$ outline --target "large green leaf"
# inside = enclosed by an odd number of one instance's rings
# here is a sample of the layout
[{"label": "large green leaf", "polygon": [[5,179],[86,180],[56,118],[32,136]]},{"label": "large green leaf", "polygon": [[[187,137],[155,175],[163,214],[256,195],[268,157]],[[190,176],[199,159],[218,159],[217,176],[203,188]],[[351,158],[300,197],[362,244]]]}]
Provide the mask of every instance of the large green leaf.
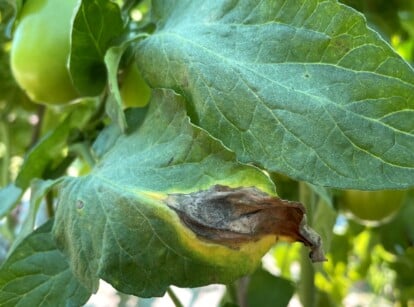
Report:
[{"label": "large green leaf", "polygon": [[[235,155],[201,129],[191,124],[185,110],[183,99],[168,90],[156,90],[148,109],[132,109],[126,115],[129,130],[127,134],[121,134],[118,125],[111,126],[101,134],[94,147],[100,160],[89,175],[78,178],[68,178],[62,184],[54,229],[54,233],[59,246],[69,257],[75,274],[89,288],[96,290],[98,279],[102,278],[124,293],[145,297],[162,295],[170,284],[192,287],[218,282],[226,283],[254,270],[263,255],[275,241],[275,235],[253,237],[234,248],[205,238],[201,239],[180,221],[178,214],[185,215],[184,200],[201,199],[203,195],[230,195],[236,204],[245,205],[245,201],[227,188],[218,188],[218,184],[230,187],[255,187],[271,195],[275,193],[274,187],[269,178],[255,167],[243,165],[235,161]],[[260,198],[259,192],[252,193],[252,200],[247,194],[250,188],[236,190],[252,202]],[[241,216],[247,220],[241,226],[234,218],[234,227],[249,225],[247,219],[261,209],[256,206],[253,211]],[[220,207],[211,214],[220,219]],[[272,207],[270,198],[266,198],[268,202],[264,204],[266,208]],[[223,210],[231,210],[231,204],[223,204]],[[215,235],[220,237],[220,232],[229,233],[217,228]],[[216,225],[204,225],[213,231]],[[286,228],[290,227],[292,221],[286,220]],[[198,217],[194,211],[190,219]],[[174,210],[168,206],[174,201]]]},{"label": "large green leaf", "polygon": [[103,90],[106,83],[106,71],[104,61],[104,57],[107,50],[114,42],[112,41],[119,36],[123,30],[123,23],[120,10],[118,5],[110,1],[104,0],[82,0],[74,19],[71,37],[71,51],[69,63],[70,72],[75,86],[80,93],[85,96],[95,96],[100,94]]},{"label": "large green leaf", "polygon": [[0,306],[79,306],[85,303],[91,294],[79,283],[73,275],[65,258],[57,249],[50,232],[54,221],[49,221],[27,237],[14,251],[6,261],[0,268]]},{"label": "large green leaf", "polygon": [[137,52],[137,59],[149,84],[155,87],[173,88],[184,95],[190,103],[189,107],[194,121],[233,150],[240,161],[258,163],[268,170],[281,172],[294,178],[308,181],[318,185],[345,188],[375,189],[400,188],[414,185],[414,74],[412,68],[397,55],[379,35],[367,27],[364,17],[352,9],[333,0],[278,0],[250,1],[154,0],[152,14],[158,28],[153,35],[140,43]]}]

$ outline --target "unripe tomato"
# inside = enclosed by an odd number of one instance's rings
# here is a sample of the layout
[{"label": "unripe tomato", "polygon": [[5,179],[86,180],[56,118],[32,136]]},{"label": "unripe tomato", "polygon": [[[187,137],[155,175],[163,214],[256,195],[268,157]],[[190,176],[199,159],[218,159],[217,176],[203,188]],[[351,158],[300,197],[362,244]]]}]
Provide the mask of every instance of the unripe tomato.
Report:
[{"label": "unripe tomato", "polygon": [[70,40],[71,20],[75,12],[78,0],[28,0],[23,7],[20,16],[20,21],[15,31],[11,49],[11,66],[14,77],[21,88],[25,90],[30,98],[34,101],[43,103],[56,104],[65,103],[78,97],[78,93],[75,88],[71,80],[67,64],[70,50]]},{"label": "unripe tomato", "polygon": [[151,90],[142,77],[135,62],[132,64],[128,66],[123,75],[123,79],[120,87],[120,91],[123,103],[127,107],[142,107],[146,105],[149,101]]},{"label": "unripe tomato", "polygon": [[401,207],[405,197],[406,191],[393,190],[375,191],[348,190],[344,192],[339,200],[339,208],[343,210],[345,214],[364,225],[371,226],[377,226],[385,223],[389,221],[394,217]]}]

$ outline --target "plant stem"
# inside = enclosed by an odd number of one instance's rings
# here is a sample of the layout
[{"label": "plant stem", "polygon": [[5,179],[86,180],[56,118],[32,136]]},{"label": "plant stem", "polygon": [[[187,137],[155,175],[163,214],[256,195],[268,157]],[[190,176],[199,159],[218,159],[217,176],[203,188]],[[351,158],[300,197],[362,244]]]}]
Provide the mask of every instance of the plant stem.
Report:
[{"label": "plant stem", "polygon": [[235,304],[237,303],[237,293],[236,286],[235,282],[227,285],[226,286],[227,293],[231,302]]},{"label": "plant stem", "polygon": [[31,141],[29,147],[29,149],[33,148],[37,143],[39,139],[41,131],[45,113],[46,107],[43,105],[39,105],[38,109],[37,110],[38,121],[34,127],[33,133],[32,134]]},{"label": "plant stem", "polygon": [[3,141],[5,148],[4,156],[2,158],[2,163],[0,167],[1,171],[0,182],[0,187],[6,186],[8,184],[9,178],[10,150],[11,152],[10,144],[9,131],[7,126],[3,121],[1,122],[0,123],[0,141]]},{"label": "plant stem", "polygon": [[307,222],[312,228],[313,222],[313,213],[315,210],[316,202],[316,198],[315,194],[309,185],[308,185],[304,182],[300,182],[299,185],[299,198],[300,202],[304,205],[306,209]]},{"label": "plant stem", "polygon": [[46,204],[46,210],[48,218],[52,218],[54,215],[54,207],[53,202],[54,198],[53,193],[54,192],[50,191],[46,194],[45,198]]},{"label": "plant stem", "polygon": [[237,289],[237,303],[239,307],[247,307],[247,289],[250,281],[250,277],[248,276],[246,276],[239,279],[236,284],[237,286],[236,291]]},{"label": "plant stem", "polygon": [[[304,307],[314,307],[316,302],[315,299],[315,294],[316,290],[314,281],[315,275],[315,271],[313,266],[310,262],[308,253],[309,253],[308,249],[304,245],[301,250],[301,255],[300,259],[301,271],[300,281],[298,285],[298,292],[300,300]],[[315,196],[311,188],[304,182],[300,182],[299,189],[300,187],[299,196],[300,200],[305,206],[307,210],[307,220],[309,225],[312,226],[313,220],[313,214],[315,203]]]},{"label": "plant stem", "polygon": [[176,307],[183,307],[183,305],[178,298],[174,292],[171,288],[172,287],[168,287],[167,290],[167,292],[173,302]]},{"label": "plant stem", "polygon": [[306,247],[302,247],[301,252],[300,262],[301,268],[301,272],[300,281],[298,287],[298,292],[300,300],[304,307],[315,307],[315,294],[316,290],[314,282],[315,273],[314,268],[310,262],[309,257],[309,252]]},{"label": "plant stem", "polygon": [[89,145],[85,142],[83,143],[78,143],[72,144],[69,148],[70,152],[74,153],[77,156],[83,158],[84,162],[85,161],[92,169],[96,163],[95,158],[94,158]]}]

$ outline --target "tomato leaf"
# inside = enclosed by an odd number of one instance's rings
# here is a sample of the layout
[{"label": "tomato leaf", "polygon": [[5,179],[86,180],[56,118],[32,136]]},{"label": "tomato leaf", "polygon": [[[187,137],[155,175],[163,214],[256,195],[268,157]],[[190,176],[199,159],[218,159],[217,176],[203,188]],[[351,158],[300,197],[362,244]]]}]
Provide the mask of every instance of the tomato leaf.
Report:
[{"label": "tomato leaf", "polygon": [[123,133],[125,131],[127,126],[125,116],[123,111],[121,94],[120,93],[118,83],[118,69],[119,63],[123,54],[129,45],[127,41],[119,46],[114,46],[108,49],[104,59],[108,73],[108,81],[109,85],[110,95],[106,104],[106,112],[113,122],[117,123]]},{"label": "tomato leaf", "polygon": [[39,141],[28,153],[20,170],[16,179],[16,185],[24,190],[30,186],[30,183],[33,178],[42,178],[47,166],[53,161],[62,157],[62,151],[67,144],[67,140],[70,130],[70,117],[67,117],[62,123],[53,130],[50,131],[42,137]]},{"label": "tomato leaf", "polygon": [[292,281],[279,277],[277,277],[262,269],[258,269],[251,277],[248,284],[246,293],[247,299],[247,306],[276,307],[281,307],[288,306],[290,300],[295,292],[295,287]]},{"label": "tomato leaf", "polygon": [[[66,179],[62,184],[54,229],[54,233],[59,246],[69,258],[75,274],[90,289],[97,289],[99,277],[109,282],[119,291],[143,297],[162,295],[170,284],[186,287],[193,287],[218,282],[226,283],[253,271],[260,262],[262,256],[278,238],[278,234],[251,235],[250,239],[232,247],[193,232],[177,214],[175,210],[185,211],[185,206],[180,206],[184,196],[197,197],[201,209],[209,196],[214,196],[215,190],[210,188],[219,184],[227,186],[230,192],[241,193],[242,187],[255,187],[268,197],[268,202],[274,201],[275,187],[269,178],[257,168],[236,162],[235,155],[201,129],[191,124],[184,108],[185,101],[170,90],[155,90],[147,111],[141,108],[129,110],[126,114],[128,129],[126,134],[121,134],[118,125],[111,126],[98,137],[95,148],[100,158],[92,172],[84,177]],[[224,207],[213,212],[219,217],[225,212],[225,201],[221,201]],[[304,217],[296,227],[307,231]],[[233,195],[234,202],[243,206],[243,199]],[[286,219],[287,227],[296,221]],[[237,213],[237,209],[230,208],[230,212]],[[264,201],[260,205],[270,205]]]},{"label": "tomato leaf", "polygon": [[101,93],[106,83],[106,71],[104,61],[104,57],[107,50],[114,42],[112,41],[119,36],[123,30],[123,23],[120,10],[118,5],[110,1],[102,0],[82,0],[73,22],[71,45],[71,51],[69,63],[70,72],[75,86],[82,95],[87,96],[95,96]]},{"label": "tomato leaf", "polygon": [[188,99],[193,121],[219,139],[237,154],[239,161],[257,163],[268,170],[284,173],[291,177],[318,185],[342,188],[376,189],[408,187],[414,185],[414,70],[393,51],[389,45],[375,32],[367,27],[364,17],[352,9],[335,1],[316,0],[310,1],[224,1],[154,0],[152,8],[153,21],[157,23],[157,31],[138,45],[137,58],[145,78],[152,87],[174,88]]},{"label": "tomato leaf", "polygon": [[334,235],[333,231],[332,231],[336,222],[337,217],[338,213],[334,208],[322,199],[317,202],[316,207],[313,212],[312,219],[312,226],[317,232],[321,237],[324,244],[324,249],[329,251],[331,246],[332,236]]},{"label": "tomato leaf", "polygon": [[[16,19],[16,17],[22,5],[22,0],[6,0],[0,2],[0,12],[1,20],[0,31],[2,32],[4,31],[6,36],[10,38],[12,35],[13,26]],[[1,33],[0,36],[1,38],[3,33]]]},{"label": "tomato leaf", "polygon": [[170,194],[165,202],[170,208],[176,211],[183,223],[199,236],[210,241],[237,248],[244,242],[256,240],[266,235],[274,235],[288,237],[295,241],[299,241],[310,247],[312,251],[310,256],[313,261],[324,261],[325,259],[322,251],[319,237],[303,227],[305,209],[302,203],[286,201],[268,195],[253,187],[233,188],[219,185],[215,185],[209,189],[185,194]]},{"label": "tomato leaf", "polygon": [[20,188],[13,184],[10,184],[0,189],[0,218],[1,218],[7,215],[14,207],[20,199],[22,196],[24,191]]},{"label": "tomato leaf", "polygon": [[67,156],[63,150],[67,148],[69,135],[75,129],[80,129],[84,126],[94,110],[94,106],[87,101],[84,105],[79,104],[72,108],[72,112],[66,116],[64,120],[60,123],[54,129],[49,131],[39,140],[35,146],[28,151],[23,164],[16,179],[16,185],[24,190],[29,187],[30,183],[33,178],[43,178],[49,167],[54,163],[56,164]]},{"label": "tomato leaf", "polygon": [[108,49],[105,55],[104,59],[107,71],[108,71],[108,81],[110,93],[106,106],[106,111],[113,122],[117,123],[121,129],[122,132],[125,132],[126,128],[126,121],[123,110],[123,106],[122,99],[120,91],[118,84],[118,74],[119,64],[124,53],[131,44],[136,40],[141,38],[141,36],[137,36],[133,38],[125,41],[120,44],[121,45],[114,46]]},{"label": "tomato leaf", "polygon": [[29,234],[33,232],[35,225],[37,214],[42,201],[47,193],[54,187],[58,184],[60,180],[34,180],[30,187],[30,205],[28,213],[24,221],[18,234],[14,240],[9,250],[10,254]]},{"label": "tomato leaf", "polygon": [[0,268],[0,300],[3,306],[79,306],[85,303],[91,294],[76,279],[73,275],[65,258],[57,249],[51,235],[53,221],[50,220],[27,237],[14,251]]}]

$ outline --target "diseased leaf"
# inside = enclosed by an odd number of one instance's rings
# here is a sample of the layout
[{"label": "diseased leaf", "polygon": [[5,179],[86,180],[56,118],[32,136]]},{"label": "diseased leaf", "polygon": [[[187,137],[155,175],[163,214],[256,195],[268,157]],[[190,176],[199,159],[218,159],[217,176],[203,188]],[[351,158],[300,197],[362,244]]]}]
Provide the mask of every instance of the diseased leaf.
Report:
[{"label": "diseased leaf", "polygon": [[[334,226],[336,222],[338,214],[338,211],[334,209],[333,196],[332,191],[320,186],[316,186],[305,182],[301,189],[302,194],[310,193],[309,201],[307,204],[307,209],[308,215],[312,217],[312,220],[308,221],[308,222],[321,237],[324,244],[324,249],[329,251],[332,239]],[[309,198],[306,196],[302,195],[302,199],[305,198]]]},{"label": "diseased leaf", "polygon": [[321,237],[324,245],[324,249],[328,251],[330,250],[331,241],[334,234],[333,230],[337,219],[338,213],[335,209],[322,198],[317,202],[316,207],[313,212],[312,219],[313,223],[311,224],[314,229]]},{"label": "diseased leaf", "polygon": [[91,294],[76,279],[73,275],[65,258],[56,248],[50,232],[54,221],[50,220],[27,237],[14,251],[0,268],[0,298],[1,306],[13,306],[17,307],[34,306],[79,306],[85,303]]},{"label": "diseased leaf", "polygon": [[244,242],[257,240],[266,235],[275,235],[302,242],[313,250],[310,254],[312,261],[325,261],[319,236],[306,226],[305,209],[301,203],[285,201],[268,195],[253,187],[243,188],[232,188],[217,185],[207,190],[186,194],[170,194],[165,203],[177,212],[181,220],[200,237],[215,242],[233,247],[237,247]]},{"label": "diseased leaf", "polygon": [[275,188],[270,179],[257,168],[236,162],[235,155],[201,129],[191,124],[186,114],[183,99],[168,90],[155,90],[148,109],[133,109],[126,113],[128,128],[127,134],[120,134],[119,126],[111,126],[98,137],[96,150],[101,158],[88,176],[66,179],[61,186],[54,233],[59,246],[69,258],[75,274],[88,288],[96,290],[99,278],[106,280],[121,292],[146,297],[162,295],[170,284],[185,287],[194,287],[217,282],[227,283],[254,270],[263,255],[277,239],[276,235],[258,236],[233,248],[212,241],[197,238],[196,234],[184,224],[174,210],[165,205],[166,200],[174,195],[206,190],[215,185],[225,185],[231,188],[255,186],[258,190],[274,196]]},{"label": "diseased leaf", "polygon": [[373,31],[367,27],[364,17],[352,9],[333,0],[302,0],[292,1],[278,0],[250,1],[154,0],[152,7],[153,20],[157,23],[157,30],[152,36],[140,43],[137,49],[137,59],[147,81],[154,87],[173,88],[186,97],[195,122],[237,153],[238,160],[259,164],[268,170],[277,172],[318,185],[345,188],[372,189],[401,188],[414,186],[414,70],[405,62]]},{"label": "diseased leaf", "polygon": [[118,5],[110,1],[104,0],[82,0],[73,22],[71,42],[71,52],[69,62],[70,72],[75,86],[80,93],[84,96],[95,96],[101,93],[106,83],[106,70],[104,62],[104,57],[107,50],[113,42],[123,31],[123,23],[120,10]]}]

